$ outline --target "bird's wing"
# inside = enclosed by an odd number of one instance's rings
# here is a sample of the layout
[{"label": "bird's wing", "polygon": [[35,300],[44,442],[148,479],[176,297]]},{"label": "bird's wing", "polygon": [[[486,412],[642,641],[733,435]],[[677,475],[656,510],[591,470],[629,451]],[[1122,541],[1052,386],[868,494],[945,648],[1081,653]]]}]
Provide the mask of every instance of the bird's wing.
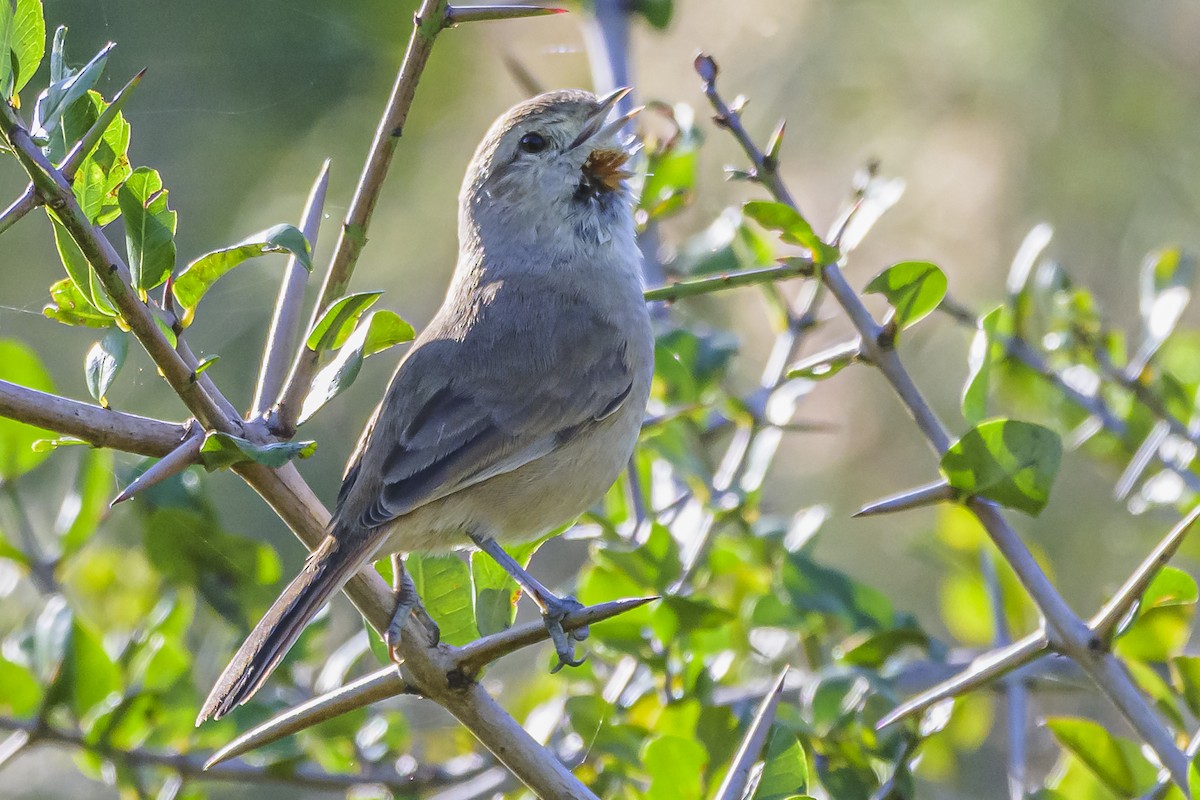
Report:
[{"label": "bird's wing", "polygon": [[618,409],[632,390],[632,377],[620,331],[584,306],[558,311],[567,321],[554,336],[538,340],[531,331],[546,330],[532,314],[505,313],[492,305],[462,339],[432,337],[420,343],[398,369],[385,398],[346,473],[335,517],[344,530],[372,530],[431,501],[533,462]]}]

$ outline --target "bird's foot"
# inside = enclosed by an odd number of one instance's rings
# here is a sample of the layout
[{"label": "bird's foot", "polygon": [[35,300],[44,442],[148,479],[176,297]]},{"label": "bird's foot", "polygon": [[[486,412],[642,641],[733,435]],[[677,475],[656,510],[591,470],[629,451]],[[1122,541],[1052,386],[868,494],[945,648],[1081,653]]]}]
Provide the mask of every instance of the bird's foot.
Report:
[{"label": "bird's foot", "polygon": [[550,671],[555,674],[565,666],[575,667],[584,664],[585,658],[575,659],[574,645],[587,639],[589,632],[588,626],[583,626],[568,632],[563,629],[562,621],[567,615],[585,607],[573,597],[569,596],[561,598],[552,595],[544,598],[543,622],[555,647],[558,662]]},{"label": "bird's foot", "polygon": [[394,562],[394,575],[399,577],[398,584],[394,589],[396,604],[391,621],[384,633],[384,638],[391,660],[398,664],[403,661],[398,652],[404,630],[408,623],[410,616],[415,616],[422,625],[431,641],[431,646],[436,646],[440,640],[440,629],[421,602],[411,578],[403,568],[402,563],[397,570]]}]

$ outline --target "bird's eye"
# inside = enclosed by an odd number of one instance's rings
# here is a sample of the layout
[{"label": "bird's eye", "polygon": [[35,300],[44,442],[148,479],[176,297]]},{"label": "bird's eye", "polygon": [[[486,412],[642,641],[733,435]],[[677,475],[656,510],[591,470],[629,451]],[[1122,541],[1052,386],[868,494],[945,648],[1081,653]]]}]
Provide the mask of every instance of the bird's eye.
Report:
[{"label": "bird's eye", "polygon": [[524,134],[519,141],[519,147],[523,152],[530,153],[538,153],[543,151],[547,148],[549,143],[545,137],[538,133],[534,132]]}]

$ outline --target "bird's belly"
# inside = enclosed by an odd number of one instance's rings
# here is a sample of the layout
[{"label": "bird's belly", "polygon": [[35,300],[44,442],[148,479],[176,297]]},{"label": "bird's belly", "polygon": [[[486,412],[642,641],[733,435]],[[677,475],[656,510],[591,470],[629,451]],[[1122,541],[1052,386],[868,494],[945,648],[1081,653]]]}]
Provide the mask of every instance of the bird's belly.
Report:
[{"label": "bird's belly", "polygon": [[635,405],[623,408],[595,428],[571,439],[549,454],[514,471],[499,475],[421,507],[392,522],[389,538],[381,552],[418,552],[441,551],[469,545],[468,533],[484,534],[504,544],[531,541],[577,517],[601,498],[626,466],[640,427],[642,408]]}]

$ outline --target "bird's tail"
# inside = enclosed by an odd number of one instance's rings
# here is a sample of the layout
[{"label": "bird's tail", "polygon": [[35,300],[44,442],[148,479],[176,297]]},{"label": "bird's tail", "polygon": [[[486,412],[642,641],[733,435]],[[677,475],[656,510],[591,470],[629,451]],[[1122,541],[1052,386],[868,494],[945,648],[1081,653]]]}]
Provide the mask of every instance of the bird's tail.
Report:
[{"label": "bird's tail", "polygon": [[[338,591],[372,554],[365,552],[370,545],[369,537],[327,537],[309,557],[303,570],[286,588],[246,639],[223,672],[210,693],[197,719],[197,726],[209,718],[218,719],[255,694],[277,666],[309,622],[334,593]],[[344,539],[357,539],[357,544]]]}]

